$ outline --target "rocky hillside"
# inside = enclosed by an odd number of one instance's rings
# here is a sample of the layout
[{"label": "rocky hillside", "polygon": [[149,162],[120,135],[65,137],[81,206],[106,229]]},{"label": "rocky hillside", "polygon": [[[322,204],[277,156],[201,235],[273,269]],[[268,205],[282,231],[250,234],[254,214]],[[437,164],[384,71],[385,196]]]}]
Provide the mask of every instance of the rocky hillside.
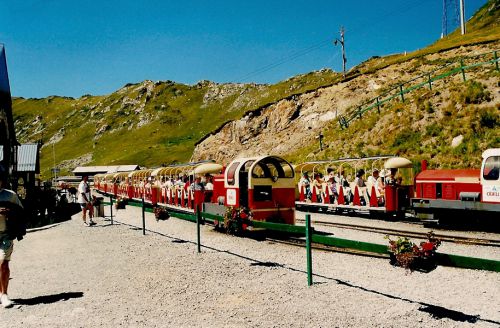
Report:
[{"label": "rocky hillside", "polygon": [[[462,74],[457,74],[434,82],[430,91],[427,86],[406,95],[404,104],[399,97],[383,105],[379,114],[376,107],[345,129],[341,128],[338,118],[355,110],[367,100],[381,95],[389,87],[403,82],[442,66],[443,62],[456,60],[461,57],[487,53],[492,58],[492,50],[500,48],[500,41],[481,45],[463,47],[414,59],[355,77],[348,81],[280,101],[260,110],[249,113],[242,118],[225,124],[217,133],[209,136],[196,146],[192,160],[211,158],[224,162],[238,156],[252,156],[269,153],[284,155],[296,162],[308,160],[396,153],[404,155],[418,162],[421,157],[429,158],[432,164],[444,166],[477,166],[480,161],[480,154],[486,147],[500,147],[500,74],[493,65],[486,65],[466,73],[467,83],[463,82]],[[320,152],[318,137],[320,133],[324,135],[324,150]]]},{"label": "rocky hillside", "polygon": [[240,118],[247,111],[273,103],[282,98],[330,84],[339,79],[339,75],[328,69],[292,78],[274,85],[240,84],[219,84],[207,81],[202,81],[192,86],[166,81],[146,81],[136,84],[129,84],[112,94],[104,96],[85,95],[78,99],[54,96],[42,99],[31,99],[17,98],[13,99],[13,110],[18,139],[22,142],[42,142],[41,164],[44,176],[49,178],[54,161],[64,174],[72,170],[76,165],[138,164],[142,166],[158,166],[164,163],[187,162],[192,155],[195,143],[205,135],[216,129],[225,122]]},{"label": "rocky hillside", "polygon": [[[42,99],[13,99],[13,109],[18,138],[21,142],[41,141],[43,145],[41,162],[44,178],[50,176],[50,168],[56,165],[65,174],[78,165],[137,164],[150,167],[168,163],[211,158],[226,163],[234,157],[267,153],[279,154],[297,162],[311,159],[391,153],[402,153],[416,161],[423,157],[431,158],[431,163],[449,166],[477,166],[482,149],[500,146],[499,112],[500,96],[499,74],[494,65],[485,65],[466,72],[467,82],[458,74],[434,82],[432,90],[421,88],[406,94],[404,103],[396,99],[384,104],[379,112],[373,109],[344,129],[340,128],[338,118],[350,115],[372,98],[383,95],[394,86],[449,63],[458,63],[460,58],[466,58],[465,65],[493,59],[492,51],[500,48],[500,0],[490,0],[468,23],[468,33],[465,37],[456,32],[424,49],[411,53],[371,59],[353,68],[345,79],[328,69],[297,76],[273,85],[241,84],[219,84],[207,81],[186,85],[168,81],[148,81],[127,85],[110,95],[98,96],[86,95],[77,99],[54,96]],[[324,134],[325,149],[319,152],[317,135]],[[487,53],[482,57],[470,57]]]}]

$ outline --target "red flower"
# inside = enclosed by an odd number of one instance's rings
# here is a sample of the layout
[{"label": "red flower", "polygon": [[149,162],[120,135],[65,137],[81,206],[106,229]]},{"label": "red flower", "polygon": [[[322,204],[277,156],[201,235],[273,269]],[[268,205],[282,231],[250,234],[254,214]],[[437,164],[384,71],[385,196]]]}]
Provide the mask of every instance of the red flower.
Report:
[{"label": "red flower", "polygon": [[242,229],[245,230],[246,230],[248,226],[246,225],[248,224],[242,224]]},{"label": "red flower", "polygon": [[430,242],[425,242],[421,244],[422,250],[425,251],[433,251],[435,248],[434,243]]},{"label": "red flower", "polygon": [[242,212],[240,215],[241,220],[242,219],[244,219],[248,218],[248,215],[244,212]]}]

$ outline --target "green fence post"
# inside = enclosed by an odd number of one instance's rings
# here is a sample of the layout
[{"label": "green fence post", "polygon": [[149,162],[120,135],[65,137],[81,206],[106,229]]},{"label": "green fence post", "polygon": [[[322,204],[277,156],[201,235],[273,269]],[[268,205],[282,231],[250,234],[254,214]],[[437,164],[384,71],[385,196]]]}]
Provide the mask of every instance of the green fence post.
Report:
[{"label": "green fence post", "polygon": [[110,196],[110,212],[111,224],[113,224],[113,198],[111,194]]},{"label": "green fence post", "polygon": [[145,227],[145,205],[144,198],[142,198],[142,205],[141,203],[142,211],[142,220],[143,228],[142,226],[143,234],[144,235],[146,234]]},{"label": "green fence post", "polygon": [[311,226],[311,219],[310,214],[306,214],[305,218],[306,220],[306,243],[307,265],[307,272],[308,286],[310,286],[313,284],[312,275],[312,261],[311,242],[313,230]]},{"label": "green fence post", "polygon": [[199,205],[197,207],[196,223],[197,227],[197,252],[200,253],[201,253],[200,232],[201,214],[201,209]]},{"label": "green fence post", "polygon": [[380,110],[380,106],[379,97],[376,97],[376,101],[378,113],[380,116],[381,111]]},{"label": "green fence post", "polygon": [[496,68],[497,71],[500,70],[499,65],[497,53],[497,51],[494,51],[494,56]]},{"label": "green fence post", "polygon": [[428,82],[430,90],[432,91],[432,83],[431,74],[428,74]]},{"label": "green fence post", "polygon": [[403,85],[401,85],[399,86],[401,98],[403,103],[405,102],[403,87]]},{"label": "green fence post", "polygon": [[460,62],[460,68],[462,72],[462,76],[465,83],[466,80],[466,77],[463,63],[463,59],[461,59]]},{"label": "green fence post", "polygon": [[362,109],[363,108],[359,107],[358,108],[359,119],[362,119]]}]

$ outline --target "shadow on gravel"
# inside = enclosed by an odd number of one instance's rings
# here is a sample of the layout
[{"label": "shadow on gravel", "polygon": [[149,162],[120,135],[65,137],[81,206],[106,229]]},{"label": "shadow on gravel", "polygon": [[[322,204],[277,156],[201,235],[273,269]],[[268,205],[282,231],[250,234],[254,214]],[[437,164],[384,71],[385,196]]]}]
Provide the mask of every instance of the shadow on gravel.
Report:
[{"label": "shadow on gravel", "polygon": [[12,301],[17,304],[22,305],[27,305],[29,306],[43,304],[50,304],[55,303],[61,301],[65,301],[74,298],[79,298],[83,297],[83,292],[66,292],[52,295],[38,296],[33,298],[25,299],[13,299]]},{"label": "shadow on gravel", "polygon": [[[500,322],[482,318],[478,315],[471,315],[430,304],[409,299],[374,290],[335,278],[317,274],[313,274],[313,277],[322,278],[326,280],[333,281],[340,285],[385,297],[392,299],[400,300],[408,303],[421,305],[419,311],[430,313],[434,319],[438,320],[445,318],[456,321],[474,323],[478,321],[491,323],[500,326]],[[266,262],[255,259],[227,250],[223,250],[213,247],[201,245],[203,248],[217,252],[226,254],[250,261],[250,266],[278,267],[292,271],[307,274],[305,270],[298,269],[274,262]],[[146,229],[146,231],[152,233],[171,239],[173,243],[186,243],[196,245],[196,243],[191,241],[178,238],[159,232]],[[131,227],[135,227],[135,226],[121,222],[119,223]],[[322,284],[326,282],[314,282],[314,285]],[[142,230],[140,227],[133,230]]]},{"label": "shadow on gravel", "polygon": [[[112,224],[110,223],[108,224],[98,224],[91,227],[94,228],[102,228],[110,226],[112,226]],[[117,225],[119,224],[115,224],[113,225]]]},{"label": "shadow on gravel", "polygon": [[249,264],[251,265],[249,266],[255,266],[272,267],[282,267],[282,265],[278,263],[272,262],[254,262]]},{"label": "shadow on gravel", "polygon": [[179,239],[175,239],[170,242],[175,243],[180,243],[178,244],[188,243],[188,241]]},{"label": "shadow on gravel", "polygon": [[442,307],[431,305],[426,305],[419,308],[419,311],[430,313],[433,318],[438,319],[447,318],[456,321],[464,322],[475,323],[479,320],[479,316],[475,315],[468,315],[461,312],[456,311],[447,309]]}]

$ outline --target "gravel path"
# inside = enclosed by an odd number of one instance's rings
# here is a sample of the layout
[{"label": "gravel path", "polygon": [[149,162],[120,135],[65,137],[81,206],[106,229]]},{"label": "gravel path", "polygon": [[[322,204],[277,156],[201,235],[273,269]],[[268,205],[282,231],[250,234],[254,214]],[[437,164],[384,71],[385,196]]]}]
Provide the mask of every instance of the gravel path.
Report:
[{"label": "gravel path", "polygon": [[[100,218],[96,227],[83,227],[77,214],[72,220],[49,229],[28,234],[25,240],[16,244],[13,256],[10,295],[18,304],[14,309],[0,309],[1,327],[299,327],[498,327],[500,323],[500,273],[440,267],[428,274],[416,272],[407,275],[404,270],[389,266],[388,260],[318,251],[313,252],[315,284],[307,288],[305,269],[305,251],[292,246],[232,237],[216,232],[209,226],[202,226],[202,241],[205,246],[200,254],[196,254],[196,225],[173,218],[166,222],[155,222],[152,214],[147,213],[147,227],[162,234],[149,233],[144,237],[141,230],[124,224],[112,226]],[[117,214],[117,221],[141,227],[140,209],[129,206]]]}]

